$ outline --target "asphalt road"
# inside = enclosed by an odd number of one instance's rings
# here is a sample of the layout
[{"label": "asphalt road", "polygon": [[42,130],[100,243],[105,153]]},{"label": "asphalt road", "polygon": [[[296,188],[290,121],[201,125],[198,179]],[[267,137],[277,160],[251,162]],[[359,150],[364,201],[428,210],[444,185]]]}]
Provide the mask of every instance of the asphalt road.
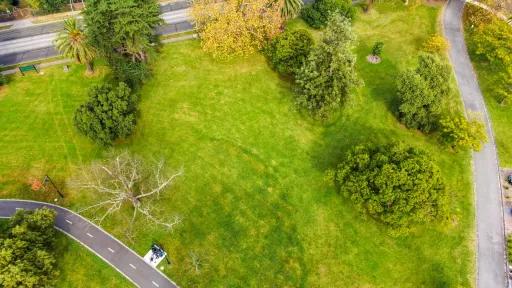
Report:
[{"label": "asphalt road", "polygon": [[449,56],[454,70],[460,92],[467,112],[474,111],[483,115],[489,140],[480,152],[473,153],[473,163],[474,185],[476,201],[477,254],[477,287],[484,288],[495,288],[508,287],[506,260],[505,256],[503,210],[502,194],[498,162],[495,143],[492,128],[479,85],[466,49],[462,24],[462,14],[465,2],[461,0],[448,0],[443,17],[444,34],[450,44]]},{"label": "asphalt road", "polygon": [[[57,32],[61,30],[63,26],[62,22],[57,22],[10,30],[0,31],[0,65],[10,65],[52,57],[59,54],[55,48],[53,42],[56,37]],[[190,3],[182,1],[177,2],[161,6],[161,17],[166,23],[155,30],[158,35],[163,35],[177,33],[192,30],[193,26],[188,15]]]},{"label": "asphalt road", "polygon": [[51,208],[57,212],[55,227],[71,237],[93,252],[121,273],[135,285],[142,288],[177,288],[177,285],[159,271],[148,264],[141,257],[118,240],[100,228],[79,215],[65,208],[52,204],[39,202],[19,200],[0,200],[0,217],[7,218],[14,214],[19,208],[30,210],[43,207]]}]

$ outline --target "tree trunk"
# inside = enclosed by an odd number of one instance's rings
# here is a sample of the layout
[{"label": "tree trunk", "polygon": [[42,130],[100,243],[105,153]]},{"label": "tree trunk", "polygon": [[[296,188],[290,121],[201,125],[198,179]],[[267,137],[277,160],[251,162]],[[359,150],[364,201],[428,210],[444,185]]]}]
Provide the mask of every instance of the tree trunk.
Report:
[{"label": "tree trunk", "polygon": [[86,75],[92,75],[94,72],[93,61],[88,61],[85,63],[86,67]]}]

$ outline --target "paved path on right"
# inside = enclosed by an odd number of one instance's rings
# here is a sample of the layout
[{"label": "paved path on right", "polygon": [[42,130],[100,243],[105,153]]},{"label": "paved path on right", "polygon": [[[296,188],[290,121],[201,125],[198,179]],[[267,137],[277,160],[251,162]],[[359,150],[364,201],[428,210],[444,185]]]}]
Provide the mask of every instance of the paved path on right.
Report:
[{"label": "paved path on right", "polygon": [[467,51],[462,24],[462,18],[465,2],[461,0],[450,0],[446,5],[443,17],[444,34],[451,47],[449,53],[450,58],[455,74],[466,112],[474,111],[483,115],[489,140],[480,152],[473,153],[473,172],[476,207],[477,255],[477,288],[496,288],[507,287],[507,277],[504,240],[503,206],[500,175],[494,137],[490,120],[480,88]]}]

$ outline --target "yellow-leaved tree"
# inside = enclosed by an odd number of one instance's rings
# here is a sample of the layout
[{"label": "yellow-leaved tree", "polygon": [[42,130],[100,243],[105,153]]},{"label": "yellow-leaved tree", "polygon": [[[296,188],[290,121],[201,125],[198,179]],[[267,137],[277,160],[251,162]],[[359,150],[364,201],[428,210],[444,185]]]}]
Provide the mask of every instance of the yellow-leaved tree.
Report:
[{"label": "yellow-leaved tree", "polygon": [[212,53],[215,58],[228,58],[234,56],[244,56],[254,52],[262,48],[266,42],[280,33],[282,27],[283,21],[281,14],[282,1],[264,0],[229,0],[225,1],[207,0],[194,0],[191,11],[193,17],[200,37],[202,42],[202,46],[205,51]]}]

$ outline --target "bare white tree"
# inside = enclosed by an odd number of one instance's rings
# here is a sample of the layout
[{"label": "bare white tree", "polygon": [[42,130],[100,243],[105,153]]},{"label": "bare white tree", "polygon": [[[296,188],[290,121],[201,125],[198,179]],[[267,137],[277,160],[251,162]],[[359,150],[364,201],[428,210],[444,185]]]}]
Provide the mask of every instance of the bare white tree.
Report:
[{"label": "bare white tree", "polygon": [[78,213],[93,212],[96,216],[93,220],[99,224],[110,215],[120,210],[122,206],[128,204],[133,208],[133,212],[130,223],[130,230],[138,214],[141,214],[146,220],[162,226],[168,229],[171,229],[181,222],[182,218],[176,215],[168,219],[160,219],[154,215],[155,207],[154,202],[159,199],[160,195],[171,186],[175,179],[183,174],[182,169],[172,174],[166,174],[164,170],[164,161],[162,160],[150,166],[146,166],[142,159],[124,152],[106,161],[94,163],[90,168],[84,169],[78,179],[72,181],[71,186],[80,189],[85,189],[95,191],[99,193],[100,199],[97,203],[79,210]]}]

